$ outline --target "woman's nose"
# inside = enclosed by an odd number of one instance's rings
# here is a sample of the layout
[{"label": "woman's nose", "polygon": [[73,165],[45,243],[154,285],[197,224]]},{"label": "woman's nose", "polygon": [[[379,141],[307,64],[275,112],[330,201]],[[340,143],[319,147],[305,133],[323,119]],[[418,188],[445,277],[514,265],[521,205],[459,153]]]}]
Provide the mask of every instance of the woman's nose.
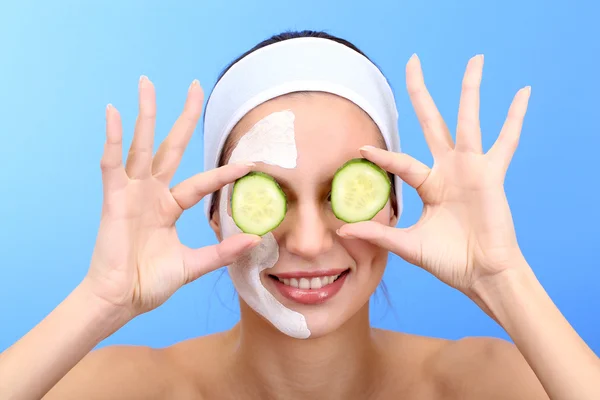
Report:
[{"label": "woman's nose", "polygon": [[329,226],[327,213],[320,204],[310,204],[308,202],[298,205],[289,211],[286,217],[284,242],[287,251],[299,257],[306,259],[314,259],[330,250],[333,244],[335,232],[333,228]]}]

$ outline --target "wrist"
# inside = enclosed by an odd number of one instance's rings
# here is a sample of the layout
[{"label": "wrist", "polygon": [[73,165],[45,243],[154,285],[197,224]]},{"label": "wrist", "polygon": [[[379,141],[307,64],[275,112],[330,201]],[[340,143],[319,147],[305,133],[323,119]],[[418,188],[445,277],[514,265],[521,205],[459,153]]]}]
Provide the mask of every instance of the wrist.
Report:
[{"label": "wrist", "polygon": [[532,302],[536,299],[543,299],[545,296],[545,292],[532,270],[524,258],[521,258],[512,263],[510,267],[504,269],[496,274],[483,277],[474,282],[471,288],[472,297],[476,298],[478,303],[501,325],[508,330],[513,314],[515,307],[524,311],[522,307],[528,308],[534,306]]},{"label": "wrist", "polygon": [[511,258],[510,261],[503,262],[502,265],[497,265],[487,268],[483,268],[484,270],[489,269],[497,272],[480,276],[471,284],[470,288],[471,292],[477,295],[482,295],[489,292],[495,292],[499,289],[508,286],[523,283],[525,281],[535,277],[531,268],[523,256],[519,254]]},{"label": "wrist", "polygon": [[98,332],[101,340],[109,336],[128,322],[133,318],[132,313],[124,307],[115,305],[104,299],[94,294],[85,278],[73,291],[72,296],[76,299],[76,303],[80,305],[82,310],[87,314],[90,320],[94,322],[94,325],[98,324],[101,328]]}]

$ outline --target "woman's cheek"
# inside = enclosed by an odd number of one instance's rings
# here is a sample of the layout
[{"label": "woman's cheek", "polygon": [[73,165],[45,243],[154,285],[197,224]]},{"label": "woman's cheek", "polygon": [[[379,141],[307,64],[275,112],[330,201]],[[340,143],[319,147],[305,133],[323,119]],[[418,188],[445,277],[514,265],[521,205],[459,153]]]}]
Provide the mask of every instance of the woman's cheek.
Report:
[{"label": "woman's cheek", "polygon": [[[364,240],[358,239],[339,239],[342,245],[355,262],[358,268],[369,266],[382,274],[387,263],[389,251]],[[389,225],[390,223],[392,213],[391,205],[389,202],[372,220],[373,221],[382,224]]]},{"label": "woman's cheek", "polygon": [[[358,268],[371,267],[376,268],[382,262],[377,262],[387,256],[387,251],[364,240],[358,239],[341,239],[341,243],[350,256],[355,262]],[[384,262],[382,266],[386,266]]]}]

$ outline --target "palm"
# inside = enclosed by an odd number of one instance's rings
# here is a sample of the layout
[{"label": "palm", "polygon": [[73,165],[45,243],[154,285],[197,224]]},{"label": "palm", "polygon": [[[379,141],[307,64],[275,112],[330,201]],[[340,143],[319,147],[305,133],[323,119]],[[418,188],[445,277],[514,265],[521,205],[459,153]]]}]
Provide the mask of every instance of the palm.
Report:
[{"label": "palm", "polygon": [[503,188],[505,174],[517,144],[529,96],[529,89],[520,90],[510,108],[507,119],[494,146],[486,154],[482,151],[479,121],[479,89],[483,59],[477,56],[470,61],[464,78],[455,144],[426,88],[418,59],[414,56],[407,66],[407,88],[435,161],[432,169],[404,153],[396,154],[373,148],[362,149],[364,156],[400,177],[408,184],[416,189],[423,202],[423,215],[414,226],[404,229],[388,227],[371,221],[343,227],[341,234],[372,241],[396,253],[409,262],[421,267],[455,288],[467,290],[479,278],[499,272],[509,267],[520,253],[515,235],[510,211]]},{"label": "palm", "polygon": [[230,263],[257,240],[249,235],[237,235],[216,245],[197,249],[187,248],[180,241],[174,225],[183,211],[198,203],[206,194],[211,193],[249,172],[250,167],[246,165],[230,165],[197,175],[169,189],[169,184],[179,163],[183,149],[187,145],[199,116],[202,102],[202,92],[198,85],[192,85],[183,115],[178,120],[167,138],[153,157],[152,152],[155,102],[153,85],[145,79],[140,86],[140,112],[126,166],[122,164],[121,128],[120,117],[112,106],[107,107],[107,139],[101,164],[103,175],[104,198],[100,226],[90,268],[85,281],[94,294],[114,305],[125,308],[134,315],[148,311],[160,305],[183,285],[212,270]]},{"label": "palm", "polygon": [[115,303],[133,303],[135,307],[141,310],[149,310],[159,305],[161,300],[171,295],[184,281],[182,249],[174,224],[181,211],[167,188],[152,179],[129,182],[126,187],[111,194],[106,203],[115,205],[103,213],[97,242],[95,250],[92,274],[96,275],[110,273],[102,279],[113,287],[103,289]]},{"label": "palm", "polygon": [[415,255],[415,263],[432,273],[443,281],[455,287],[467,286],[479,272],[474,266],[486,269],[486,272],[496,272],[504,265],[505,257],[515,248],[516,240],[508,206],[502,188],[502,177],[483,155],[468,153],[451,152],[434,167],[428,177],[418,190],[425,205],[421,220],[414,228],[414,233],[419,243],[420,252]]}]

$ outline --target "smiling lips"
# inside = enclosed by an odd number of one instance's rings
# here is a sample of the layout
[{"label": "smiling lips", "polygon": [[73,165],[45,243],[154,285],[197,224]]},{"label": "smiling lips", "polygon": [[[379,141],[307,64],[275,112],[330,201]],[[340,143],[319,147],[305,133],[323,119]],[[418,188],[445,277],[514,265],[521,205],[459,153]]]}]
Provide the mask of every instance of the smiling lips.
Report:
[{"label": "smiling lips", "polygon": [[310,305],[322,303],[335,295],[342,287],[349,272],[349,268],[345,270],[335,270],[315,272],[284,273],[276,275],[269,275],[276,287],[284,297],[296,302]]}]

